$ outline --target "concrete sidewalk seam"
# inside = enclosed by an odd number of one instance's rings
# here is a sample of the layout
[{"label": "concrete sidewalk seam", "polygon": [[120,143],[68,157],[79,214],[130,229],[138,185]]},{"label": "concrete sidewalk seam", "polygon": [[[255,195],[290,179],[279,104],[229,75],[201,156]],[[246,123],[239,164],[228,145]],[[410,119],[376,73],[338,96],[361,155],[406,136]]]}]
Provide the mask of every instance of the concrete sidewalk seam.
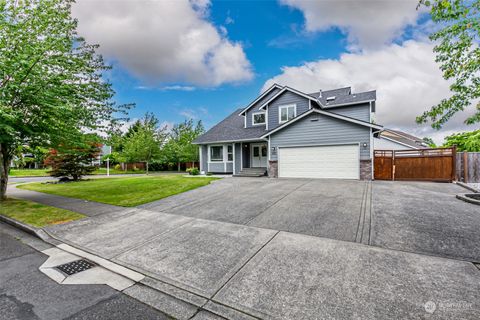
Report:
[{"label": "concrete sidewalk seam", "polygon": [[360,209],[359,216],[357,224],[357,227],[355,235],[355,242],[359,243],[361,240],[359,242],[359,232],[361,224],[362,217],[364,217],[364,213],[365,199],[367,193],[367,189],[368,187],[366,183],[364,183],[364,188],[362,193],[362,197]]},{"label": "concrete sidewalk seam", "polygon": [[[193,222],[195,219],[192,218],[192,220],[186,222],[176,226],[169,230],[165,230],[165,231],[155,235],[151,237],[139,244],[138,244],[131,248],[111,257],[112,260],[118,258],[119,256],[129,252],[138,248],[152,241],[157,238],[165,235],[176,230],[181,227],[188,224]],[[159,212],[160,213],[171,215],[173,215],[169,213]],[[141,210],[145,210],[147,209],[143,209]],[[184,217],[186,216],[181,216]],[[188,218],[190,217],[185,217]]]},{"label": "concrete sidewalk seam", "polygon": [[[252,260],[255,256],[269,244],[281,231],[278,231],[264,244],[248,259],[237,269],[237,271],[232,274],[219,289],[214,292],[207,302],[210,301],[214,302],[213,300],[216,294],[217,296],[218,292],[222,290],[232,279],[234,277]],[[204,305],[205,306],[206,302]]]}]

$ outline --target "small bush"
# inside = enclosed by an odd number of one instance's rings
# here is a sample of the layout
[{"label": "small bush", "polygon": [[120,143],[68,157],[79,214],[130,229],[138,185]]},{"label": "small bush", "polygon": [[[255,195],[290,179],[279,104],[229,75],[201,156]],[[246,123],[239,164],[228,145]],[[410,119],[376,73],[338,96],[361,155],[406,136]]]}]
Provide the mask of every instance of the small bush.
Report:
[{"label": "small bush", "polygon": [[121,170],[122,169],[120,164],[116,164],[114,167],[115,170]]},{"label": "small bush", "polygon": [[195,167],[190,167],[192,168],[187,168],[186,172],[187,170],[187,174],[188,173],[191,175],[198,175],[200,174],[200,170],[199,169]]}]

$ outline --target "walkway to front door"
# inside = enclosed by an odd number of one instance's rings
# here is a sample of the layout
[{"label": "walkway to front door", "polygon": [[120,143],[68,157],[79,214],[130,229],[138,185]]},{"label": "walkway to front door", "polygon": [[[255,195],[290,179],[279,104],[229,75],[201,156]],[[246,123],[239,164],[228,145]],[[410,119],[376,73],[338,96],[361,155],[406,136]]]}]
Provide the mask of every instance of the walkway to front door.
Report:
[{"label": "walkway to front door", "polygon": [[267,167],[267,157],[268,159],[267,144],[265,143],[254,143],[256,144],[251,144],[251,149],[252,147],[251,154],[252,159],[251,162],[252,163],[251,167]]}]

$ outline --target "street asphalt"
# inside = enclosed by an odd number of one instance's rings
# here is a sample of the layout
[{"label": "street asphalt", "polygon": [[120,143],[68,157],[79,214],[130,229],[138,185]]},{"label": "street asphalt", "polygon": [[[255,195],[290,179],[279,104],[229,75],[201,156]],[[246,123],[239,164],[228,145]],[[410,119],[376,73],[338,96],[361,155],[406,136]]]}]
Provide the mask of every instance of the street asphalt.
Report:
[{"label": "street asphalt", "polygon": [[48,245],[7,225],[0,222],[0,318],[10,320],[43,319],[47,320],[64,319],[136,319],[140,320],[147,319],[169,319],[166,315],[134,299],[104,285],[61,285],[52,280],[37,269],[48,257],[23,242],[35,246],[39,249],[46,249]]}]

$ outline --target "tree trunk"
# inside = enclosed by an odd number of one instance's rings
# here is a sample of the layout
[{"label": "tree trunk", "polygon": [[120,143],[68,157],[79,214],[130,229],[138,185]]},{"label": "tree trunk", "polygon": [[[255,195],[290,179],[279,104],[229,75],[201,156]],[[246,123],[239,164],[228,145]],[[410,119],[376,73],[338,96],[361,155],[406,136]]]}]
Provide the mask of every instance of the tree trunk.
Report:
[{"label": "tree trunk", "polygon": [[147,160],[146,165],[146,173],[148,176],[149,172],[149,164]]},{"label": "tree trunk", "polygon": [[11,157],[6,146],[4,144],[0,144],[0,201],[6,199],[6,192],[8,181],[8,176],[11,159]]},{"label": "tree trunk", "polygon": [[181,167],[181,163],[179,162],[177,162],[177,171],[180,172]]}]

